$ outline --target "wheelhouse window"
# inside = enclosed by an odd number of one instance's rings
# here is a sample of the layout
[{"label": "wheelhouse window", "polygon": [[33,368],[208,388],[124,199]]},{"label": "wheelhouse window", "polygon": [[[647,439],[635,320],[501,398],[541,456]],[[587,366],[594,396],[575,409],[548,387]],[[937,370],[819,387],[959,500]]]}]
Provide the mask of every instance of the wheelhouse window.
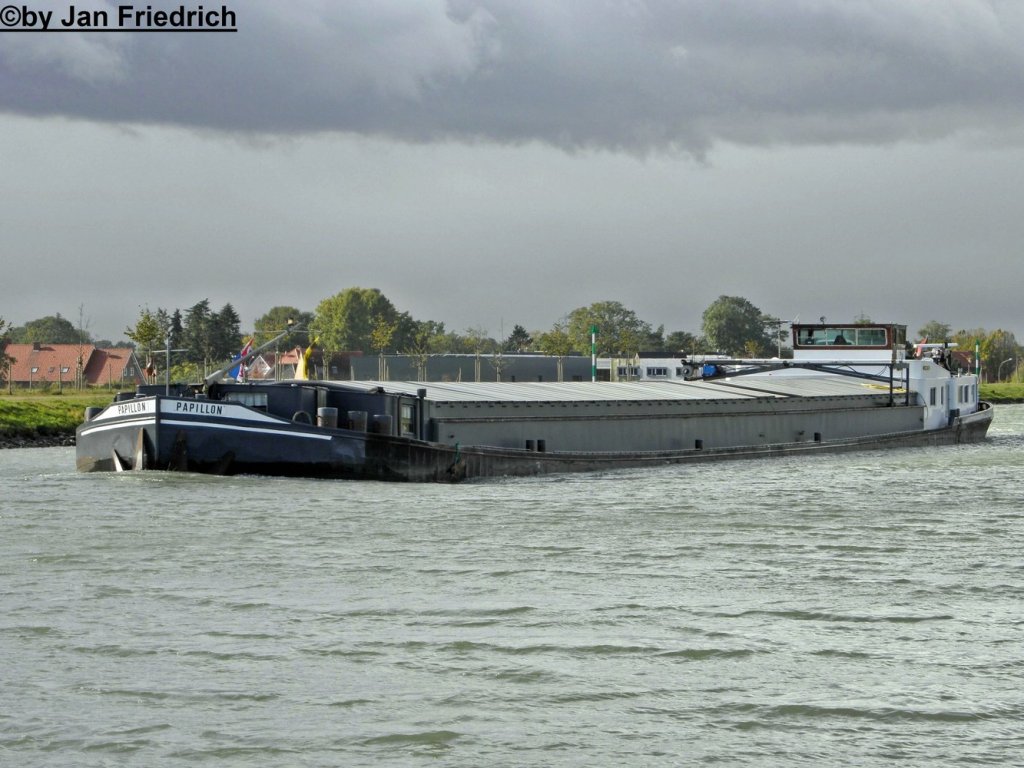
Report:
[{"label": "wheelhouse window", "polygon": [[646,375],[649,377],[668,377],[668,367],[646,367]]},{"label": "wheelhouse window", "polygon": [[[890,348],[890,328],[885,326],[853,326],[805,326],[795,328],[794,343],[797,348],[805,348],[823,346],[848,346],[883,349]],[[895,344],[903,343],[899,337],[905,335],[900,327],[891,328],[896,337]]]}]

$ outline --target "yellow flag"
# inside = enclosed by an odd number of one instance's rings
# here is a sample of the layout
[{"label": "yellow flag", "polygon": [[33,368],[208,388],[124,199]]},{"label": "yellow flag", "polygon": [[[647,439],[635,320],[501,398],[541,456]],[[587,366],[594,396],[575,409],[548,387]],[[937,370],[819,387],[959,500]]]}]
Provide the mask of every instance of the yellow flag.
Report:
[{"label": "yellow flag", "polygon": [[298,380],[309,380],[309,363],[314,347],[319,341],[318,337],[315,337],[300,358],[297,364],[294,378]]}]

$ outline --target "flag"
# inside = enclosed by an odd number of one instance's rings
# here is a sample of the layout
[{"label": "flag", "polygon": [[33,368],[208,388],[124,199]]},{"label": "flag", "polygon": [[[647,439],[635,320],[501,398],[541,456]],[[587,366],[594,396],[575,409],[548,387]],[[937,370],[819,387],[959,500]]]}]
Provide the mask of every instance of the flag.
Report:
[{"label": "flag", "polygon": [[[237,381],[244,381],[246,373],[246,367],[243,363],[231,369],[229,375]],[[252,351],[253,338],[251,336],[245,343],[241,351],[237,356],[233,356],[233,360],[241,360]]]},{"label": "flag", "polygon": [[924,346],[923,345],[927,343],[927,337],[924,337],[921,342],[918,343],[915,348],[915,358],[922,358],[924,351]]},{"label": "flag", "polygon": [[294,378],[300,380],[309,380],[309,363],[314,347],[318,342],[318,337],[311,340],[310,344],[300,358],[297,364]]}]

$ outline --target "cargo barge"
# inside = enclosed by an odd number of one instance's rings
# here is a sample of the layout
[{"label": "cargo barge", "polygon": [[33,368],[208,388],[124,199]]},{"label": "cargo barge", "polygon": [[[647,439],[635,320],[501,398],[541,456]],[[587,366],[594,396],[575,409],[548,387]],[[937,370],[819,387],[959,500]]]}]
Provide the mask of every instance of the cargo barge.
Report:
[{"label": "cargo barge", "polygon": [[742,360],[708,357],[679,357],[674,377],[665,381],[473,383],[445,382],[323,381],[226,382],[219,371],[201,386],[143,385],[102,409],[90,409],[76,433],[76,461],[79,471],[157,470],[401,481],[452,482],[475,478],[605,470],[692,462],[881,448],[965,443],[984,440],[993,414],[989,404],[979,400],[977,372],[958,369],[948,347],[932,347],[920,358],[906,352],[904,325],[793,325],[793,359]]}]

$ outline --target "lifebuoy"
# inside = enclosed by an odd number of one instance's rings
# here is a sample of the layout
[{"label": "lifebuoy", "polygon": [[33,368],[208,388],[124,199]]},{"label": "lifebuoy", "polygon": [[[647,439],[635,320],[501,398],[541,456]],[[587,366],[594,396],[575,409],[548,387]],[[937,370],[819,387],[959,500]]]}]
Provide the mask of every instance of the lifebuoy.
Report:
[{"label": "lifebuoy", "polygon": [[305,411],[300,410],[293,413],[292,420],[297,423],[312,424],[312,419],[309,413]]}]

